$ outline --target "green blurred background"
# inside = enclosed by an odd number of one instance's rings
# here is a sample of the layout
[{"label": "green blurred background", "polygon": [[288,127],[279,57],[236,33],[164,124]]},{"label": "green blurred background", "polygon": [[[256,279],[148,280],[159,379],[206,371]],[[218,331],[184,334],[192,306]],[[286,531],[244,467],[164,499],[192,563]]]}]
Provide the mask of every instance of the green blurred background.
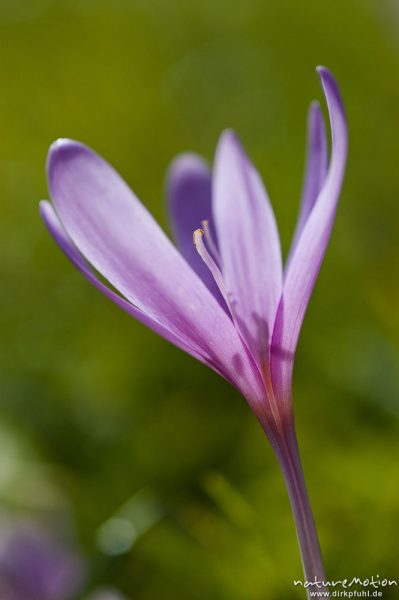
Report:
[{"label": "green blurred background", "polygon": [[49,237],[38,217],[38,201],[47,196],[44,166],[48,146],[57,137],[71,137],[87,143],[113,163],[165,228],[164,173],[174,154],[191,148],[211,160],[219,133],[227,126],[236,129],[266,182],[276,212],[285,252],[294,226],[302,178],[306,116],[309,101],[322,96],[314,68],[325,63],[337,76],[346,105],[350,130],[350,155],[346,181],[332,240],[303,328],[295,365],[294,398],[304,467],[329,577],[398,576],[399,485],[399,372],[399,166],[399,12],[395,0],[251,0],[235,2],[224,0],[0,0],[0,232],[2,292],[0,298],[0,502],[3,519],[27,517],[62,529],[88,563],[88,577],[78,599],[104,584],[118,589],[131,600],[250,600],[302,598],[291,582],[302,576],[294,529],[282,478],[263,433],[245,403],[223,380],[128,317],[92,288],[65,259]]}]

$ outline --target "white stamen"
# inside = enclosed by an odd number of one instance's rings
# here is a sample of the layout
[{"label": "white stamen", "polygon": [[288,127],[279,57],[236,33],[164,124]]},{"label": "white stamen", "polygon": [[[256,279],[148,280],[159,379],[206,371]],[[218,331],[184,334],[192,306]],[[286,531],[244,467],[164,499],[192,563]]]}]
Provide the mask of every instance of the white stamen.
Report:
[{"label": "white stamen", "polygon": [[206,241],[211,254],[213,255],[213,257],[218,264],[219,265],[221,264],[221,260],[219,252],[211,233],[208,220],[203,220],[201,223],[202,225]]},{"label": "white stamen", "polygon": [[207,266],[211,273],[225,301],[231,312],[231,308],[228,293],[226,289],[222,274],[217,264],[208,251],[204,243],[203,239],[204,233],[205,233],[203,229],[196,229],[193,234],[193,238],[194,244],[199,254]]}]

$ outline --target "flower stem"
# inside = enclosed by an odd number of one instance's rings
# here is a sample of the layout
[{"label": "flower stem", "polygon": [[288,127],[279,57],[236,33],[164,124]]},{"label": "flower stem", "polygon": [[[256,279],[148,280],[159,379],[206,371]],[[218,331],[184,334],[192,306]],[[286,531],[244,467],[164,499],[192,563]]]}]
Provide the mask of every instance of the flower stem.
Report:
[{"label": "flower stem", "polygon": [[319,591],[328,592],[328,588],[324,583],[326,579],[320,547],[316,528],[306,488],[298,447],[294,424],[292,423],[289,428],[287,436],[274,448],[282,470],[290,501],[295,523],[305,579],[305,581],[314,583],[307,589],[308,599],[310,591]]}]

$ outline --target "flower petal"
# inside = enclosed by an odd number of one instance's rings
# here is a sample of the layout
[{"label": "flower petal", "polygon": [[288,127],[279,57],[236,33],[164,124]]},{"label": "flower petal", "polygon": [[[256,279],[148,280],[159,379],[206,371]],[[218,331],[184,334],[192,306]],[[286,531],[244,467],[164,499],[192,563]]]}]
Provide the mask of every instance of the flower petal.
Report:
[{"label": "flower petal", "polygon": [[221,137],[216,154],[213,196],[213,206],[215,222],[221,256],[223,277],[227,288],[236,324],[258,363],[268,359],[268,347],[277,307],[282,291],[282,265],[280,243],[274,215],[264,187],[257,171],[250,162],[236,136],[227,130]]},{"label": "flower petal", "polygon": [[325,125],[322,113],[318,101],[311,102],[308,118],[308,122],[307,163],[299,215],[287,263],[288,266],[305,224],[314,205],[325,180],[327,174],[328,164],[328,150]]},{"label": "flower petal", "polygon": [[[239,386],[251,385],[251,368],[232,322],[203,283],[189,266],[158,225],[122,179],[108,163],[84,145],[70,140],[60,140],[51,147],[48,159],[48,176],[50,192],[58,215],[69,237],[86,260],[137,308],[187,344],[202,356],[209,356],[220,372],[229,373],[229,379]],[[238,357],[243,367],[237,373],[232,366]]]},{"label": "flower petal", "polygon": [[223,307],[225,309],[225,304],[222,299],[218,288],[209,270],[198,255],[193,243],[193,232],[198,229],[203,221],[207,221],[210,234],[215,241],[216,237],[212,216],[211,197],[211,185],[212,177],[210,169],[206,162],[199,156],[193,153],[186,153],[177,157],[170,166],[167,177],[167,194],[168,206],[173,233],[178,247],[181,253],[190,265]]},{"label": "flower petal", "polygon": [[290,392],[293,362],[293,358],[306,309],[326,250],[334,220],[345,169],[347,152],[347,128],[345,114],[338,87],[331,73],[325,67],[319,67],[318,70],[327,102],[332,131],[332,155],[327,177],[299,238],[285,276],[284,288],[275,323],[272,347],[272,375],[274,388],[288,400]]},{"label": "flower petal", "polygon": [[130,315],[175,345],[199,360],[208,364],[210,357],[203,356],[199,354],[183,340],[179,338],[155,320],[148,316],[124,298],[120,296],[109,288],[95,275],[90,266],[78,250],[69,237],[62,225],[52,205],[47,201],[41,201],[40,206],[40,214],[50,234],[65,255],[84,276],[89,281],[102,293]]}]

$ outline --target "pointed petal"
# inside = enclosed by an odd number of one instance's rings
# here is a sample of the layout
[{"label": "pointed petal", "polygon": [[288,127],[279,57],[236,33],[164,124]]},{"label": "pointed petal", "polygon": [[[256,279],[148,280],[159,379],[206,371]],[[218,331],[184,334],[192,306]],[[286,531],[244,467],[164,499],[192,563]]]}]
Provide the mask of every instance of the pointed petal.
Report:
[{"label": "pointed petal", "polygon": [[[251,373],[239,338],[230,319],[151,216],[122,179],[108,163],[84,145],[69,140],[55,142],[50,150],[48,160],[48,176],[50,192],[58,215],[69,237],[86,260],[103,276],[132,304],[147,316],[184,341],[200,355],[211,357],[213,363],[223,373],[229,372],[236,385],[251,385]],[[241,373],[237,373],[231,368],[237,355],[242,363]]]},{"label": "pointed petal", "polygon": [[[168,208],[173,232],[178,248],[186,260],[220,303],[221,299],[220,293],[211,274],[199,256],[193,244],[193,232],[200,227],[204,220],[208,221],[209,233],[215,241],[216,237],[213,221],[211,203],[211,182],[212,178],[210,169],[206,162],[199,156],[193,153],[186,153],[177,157],[170,166],[167,177],[167,192]],[[221,301],[221,305],[225,308],[225,304]]]},{"label": "pointed petal", "polygon": [[207,362],[211,357],[205,357],[199,354],[185,341],[179,338],[155,320],[149,317],[139,309],[107,287],[94,273],[89,265],[73,243],[64,229],[52,205],[47,201],[41,201],[40,206],[40,214],[50,234],[65,255],[84,276],[91,283],[106,296],[131,316],[163,337],[173,344],[190,354],[202,362]]},{"label": "pointed petal", "polygon": [[338,87],[331,73],[325,68],[320,67],[318,70],[327,102],[332,131],[332,156],[326,180],[302,231],[286,273],[283,293],[278,311],[273,335],[272,354],[272,369],[273,385],[286,399],[290,394],[293,358],[306,309],[326,250],[334,220],[345,169],[347,152],[347,128],[344,110]]},{"label": "pointed petal", "polygon": [[236,322],[241,333],[257,361],[267,360],[268,355],[268,345],[282,288],[282,265],[280,243],[274,215],[264,187],[257,171],[250,162],[236,136],[228,130],[221,137],[216,154],[213,199],[214,217],[221,256],[223,276]]},{"label": "pointed petal", "polygon": [[327,174],[328,164],[328,150],[325,125],[322,113],[318,101],[311,102],[308,118],[307,163],[299,215],[287,263],[289,263],[308,217],[314,205],[325,180]]}]

